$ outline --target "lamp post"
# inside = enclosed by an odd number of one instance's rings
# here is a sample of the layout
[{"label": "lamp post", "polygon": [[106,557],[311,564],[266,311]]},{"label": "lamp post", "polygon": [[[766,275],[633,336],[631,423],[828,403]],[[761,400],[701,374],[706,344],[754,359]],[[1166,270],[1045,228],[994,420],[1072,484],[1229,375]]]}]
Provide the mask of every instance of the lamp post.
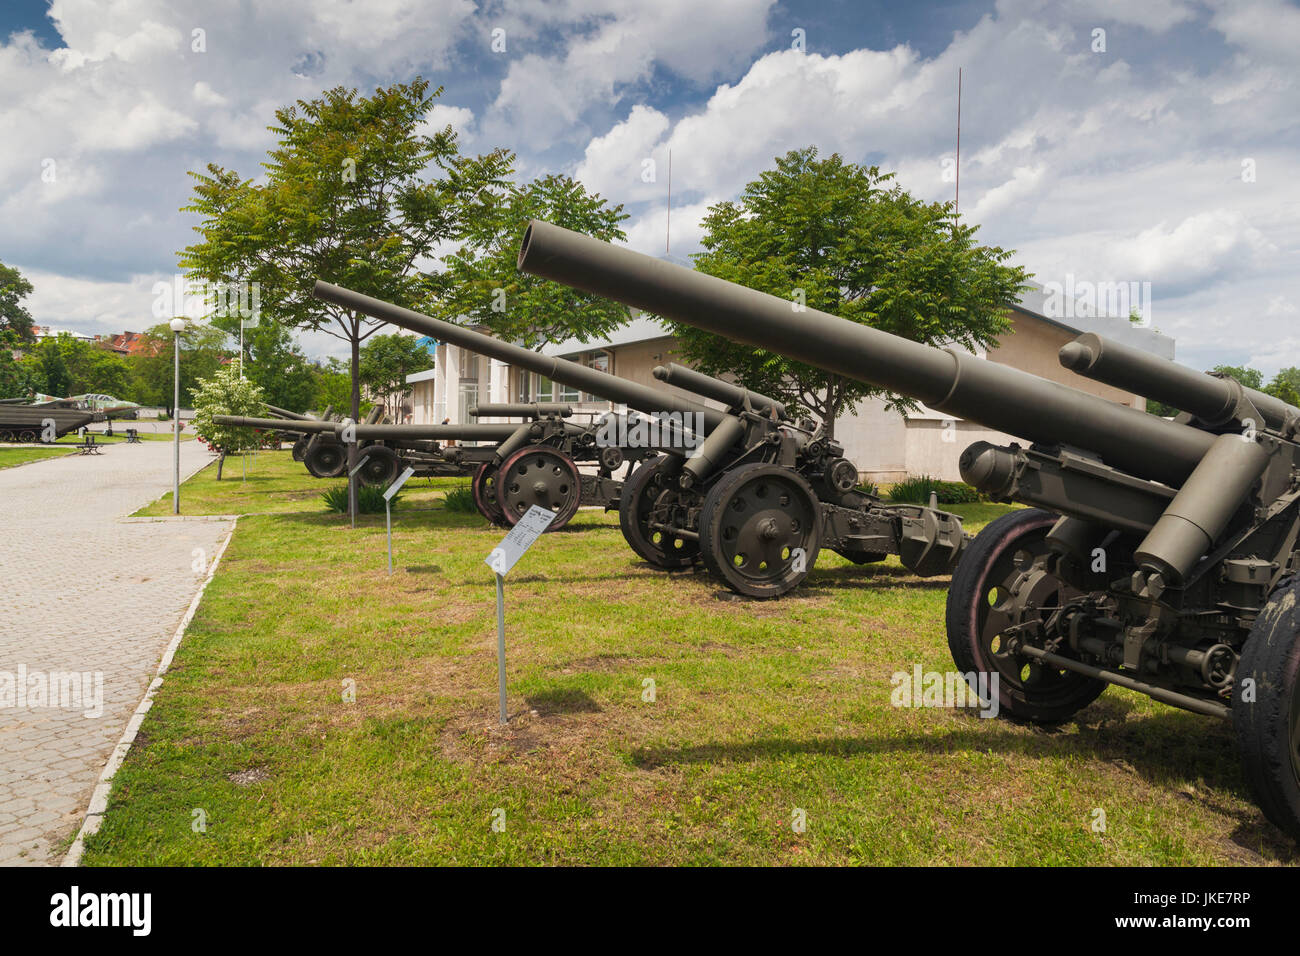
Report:
[{"label": "lamp post", "polygon": [[179,515],[179,477],[180,465],[179,432],[180,428],[179,401],[180,334],[186,326],[186,319],[178,317],[171,320],[170,326],[174,334],[174,392],[173,415],[174,450],[174,477],[173,500],[173,514]]}]

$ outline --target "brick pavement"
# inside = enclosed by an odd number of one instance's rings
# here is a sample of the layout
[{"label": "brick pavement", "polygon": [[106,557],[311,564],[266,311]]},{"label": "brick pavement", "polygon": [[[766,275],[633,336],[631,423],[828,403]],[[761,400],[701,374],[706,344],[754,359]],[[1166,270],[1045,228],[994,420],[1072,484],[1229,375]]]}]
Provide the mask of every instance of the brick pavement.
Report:
[{"label": "brick pavement", "polygon": [[[173,445],[160,441],[135,445],[110,445],[98,456],[68,456],[0,470],[0,865],[57,863],[84,815],[99,774],[153,677],[160,658],[201,583],[229,521],[124,521],[119,520],[171,489]],[[182,480],[210,461],[209,453],[194,441],[182,442]],[[70,683],[60,688],[47,679],[53,670],[77,675],[76,688],[89,692],[77,699]],[[27,702],[21,701],[16,683],[25,670]],[[38,692],[48,686],[51,700],[42,701]],[[94,704],[102,685],[102,714]]]}]

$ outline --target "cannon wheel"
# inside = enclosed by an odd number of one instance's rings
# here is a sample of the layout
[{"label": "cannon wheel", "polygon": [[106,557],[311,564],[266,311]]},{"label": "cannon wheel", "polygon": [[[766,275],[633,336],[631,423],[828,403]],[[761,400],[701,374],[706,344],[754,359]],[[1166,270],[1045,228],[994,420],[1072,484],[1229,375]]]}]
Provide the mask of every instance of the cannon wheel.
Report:
[{"label": "cannon wheel", "polygon": [[304,457],[303,462],[307,469],[316,478],[332,478],[337,477],[346,471],[347,463],[347,455],[344,446],[334,443],[320,442],[308,450]]},{"label": "cannon wheel", "polygon": [[[1300,669],[1300,618],[1297,613],[1299,579],[1294,579],[1276,591],[1253,625],[1236,668],[1232,709],[1234,729],[1245,775],[1267,818],[1294,839],[1300,840],[1300,693],[1297,686]],[[1248,686],[1254,693],[1244,693]]]},{"label": "cannon wheel", "polygon": [[309,439],[305,436],[297,439],[292,445],[291,454],[292,459],[296,462],[302,462],[304,457]]},{"label": "cannon wheel", "polygon": [[681,493],[658,469],[660,465],[667,460],[666,456],[659,456],[646,462],[632,472],[622,486],[619,501],[620,528],[627,542],[634,552],[656,568],[667,570],[685,568],[692,565],[699,553],[699,542],[650,528],[651,512],[656,506]]},{"label": "cannon wheel", "polygon": [[402,471],[403,463],[394,450],[382,445],[374,445],[364,448],[360,454],[367,459],[357,475],[363,484],[387,489]]},{"label": "cannon wheel", "polygon": [[820,548],[821,534],[820,504],[812,488],[798,475],[779,465],[757,463],[743,466],[725,474],[707,493],[700,514],[700,549],[706,567],[736,592],[755,598],[776,598],[798,586],[812,569]]},{"label": "cannon wheel", "polygon": [[534,505],[551,510],[556,516],[546,530],[551,531],[564,527],[576,513],[581,502],[581,477],[573,460],[559,450],[543,446],[524,447],[511,455],[501,464],[496,483],[497,502],[507,523],[512,526]]},{"label": "cannon wheel", "polygon": [[490,462],[484,462],[477,470],[471,482],[471,490],[475,504],[482,516],[492,524],[499,527],[510,527],[498,503],[496,491],[496,482],[499,468]]},{"label": "cannon wheel", "polygon": [[1072,672],[1058,670],[1010,652],[1001,634],[1015,623],[1016,593],[1031,587],[1035,605],[1044,615],[1070,596],[1065,583],[1042,574],[1034,581],[1029,573],[1035,558],[1047,552],[1046,534],[1057,521],[1056,515],[1036,509],[1023,509],[1001,516],[985,527],[965,551],[953,575],[947,599],[946,620],[949,647],[958,669],[966,675],[997,674],[999,707],[1013,717],[1039,723],[1062,722],[1097,698],[1107,686],[1106,682]]}]

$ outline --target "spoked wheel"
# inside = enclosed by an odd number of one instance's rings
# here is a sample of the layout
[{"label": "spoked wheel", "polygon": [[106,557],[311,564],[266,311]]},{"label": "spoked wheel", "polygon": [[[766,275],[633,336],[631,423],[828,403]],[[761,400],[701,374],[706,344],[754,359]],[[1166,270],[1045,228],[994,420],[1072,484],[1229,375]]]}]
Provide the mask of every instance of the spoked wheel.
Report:
[{"label": "spoked wheel", "polygon": [[403,463],[394,450],[382,445],[375,445],[364,448],[360,453],[366,460],[357,474],[362,483],[369,486],[386,488],[393,483],[401,472]]},{"label": "spoked wheel", "polygon": [[1294,839],[1300,841],[1300,696],[1296,682],[1300,669],[1300,613],[1297,608],[1299,578],[1279,587],[1254,623],[1236,669],[1232,709],[1234,728],[1245,775],[1266,817]]},{"label": "spoked wheel", "polygon": [[37,432],[30,430],[26,430],[20,433],[20,441],[26,443],[34,443],[37,439]]},{"label": "spoked wheel", "polygon": [[510,527],[498,502],[496,486],[499,468],[488,461],[480,465],[471,482],[471,489],[474,501],[481,515],[494,525],[501,527]]},{"label": "spoked wheel", "polygon": [[776,464],[750,464],[724,475],[707,493],[700,513],[700,547],[705,566],[736,592],[753,597],[764,598],[779,597],[800,584],[812,569],[821,545],[821,519],[819,503],[811,487],[798,475]]},{"label": "spoked wheel", "polygon": [[558,450],[543,446],[534,446],[521,449],[508,457],[501,465],[496,485],[497,502],[507,522],[512,526],[534,505],[553,511],[555,517],[547,530],[552,531],[564,527],[577,512],[581,499],[581,477],[573,460]]},{"label": "spoked wheel", "polygon": [[347,454],[344,446],[333,442],[328,443],[322,442],[309,448],[304,456],[303,462],[309,472],[317,478],[333,478],[345,473],[347,464]]},{"label": "spoked wheel", "polygon": [[949,647],[958,669],[970,677],[988,673],[988,688],[996,675],[1000,708],[1016,718],[1047,724],[1065,720],[1097,698],[1107,685],[1104,681],[1056,668],[1011,652],[1006,632],[1015,625],[1032,625],[1043,620],[1077,593],[1062,581],[1034,567],[1035,559],[1047,552],[1046,534],[1057,521],[1057,516],[1031,508],[1006,514],[987,525],[966,549],[954,573],[948,595],[946,617]]},{"label": "spoked wheel", "polygon": [[627,542],[634,552],[656,568],[670,570],[691,567],[699,553],[699,541],[678,535],[655,526],[665,524],[679,526],[674,521],[684,519],[686,493],[679,488],[675,477],[665,473],[662,467],[668,461],[667,456],[659,456],[643,464],[629,475],[620,492],[619,507],[620,528]]}]

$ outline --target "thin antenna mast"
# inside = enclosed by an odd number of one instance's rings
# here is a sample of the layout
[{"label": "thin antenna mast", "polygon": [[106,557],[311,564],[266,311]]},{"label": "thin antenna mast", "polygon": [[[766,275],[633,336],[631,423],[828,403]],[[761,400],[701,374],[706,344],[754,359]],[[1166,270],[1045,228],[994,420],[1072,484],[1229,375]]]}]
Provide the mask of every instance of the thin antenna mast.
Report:
[{"label": "thin antenna mast", "polygon": [[668,153],[668,193],[666,223],[665,248],[665,254],[668,255],[670,250],[670,230],[671,208],[671,151],[669,148]]},{"label": "thin antenna mast", "polygon": [[959,67],[958,99],[957,114],[957,136],[956,159],[956,181],[954,211],[955,215],[959,212],[960,178],[960,144],[961,122],[962,78],[962,68]]}]

